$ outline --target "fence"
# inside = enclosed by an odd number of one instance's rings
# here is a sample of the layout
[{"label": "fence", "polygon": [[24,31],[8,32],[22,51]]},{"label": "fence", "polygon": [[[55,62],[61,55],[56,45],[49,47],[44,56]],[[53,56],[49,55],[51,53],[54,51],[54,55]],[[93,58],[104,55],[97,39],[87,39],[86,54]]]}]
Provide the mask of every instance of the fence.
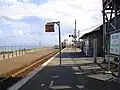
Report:
[{"label": "fence", "polygon": [[25,55],[27,50],[33,49],[36,48],[40,48],[40,47],[33,45],[35,46],[29,46],[31,45],[27,46],[0,46],[0,60],[3,59],[12,58],[13,57]]},{"label": "fence", "polygon": [[8,51],[4,51],[0,53],[0,59],[5,59],[14,57],[18,56],[25,55],[26,51],[26,49],[18,49],[20,50]]}]

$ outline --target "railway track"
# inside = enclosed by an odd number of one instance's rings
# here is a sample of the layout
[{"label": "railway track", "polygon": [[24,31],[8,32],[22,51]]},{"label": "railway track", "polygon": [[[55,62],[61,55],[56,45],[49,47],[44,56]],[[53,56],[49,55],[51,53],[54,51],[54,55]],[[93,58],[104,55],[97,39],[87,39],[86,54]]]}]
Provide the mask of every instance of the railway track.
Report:
[{"label": "railway track", "polygon": [[57,51],[50,53],[41,57],[33,62],[27,66],[18,70],[19,71],[14,70],[16,71],[12,72],[12,74],[6,77],[0,77],[0,90],[5,90],[9,87],[13,85],[13,84],[17,82],[21,79],[26,76],[36,68],[38,67],[52,57],[59,52]]}]

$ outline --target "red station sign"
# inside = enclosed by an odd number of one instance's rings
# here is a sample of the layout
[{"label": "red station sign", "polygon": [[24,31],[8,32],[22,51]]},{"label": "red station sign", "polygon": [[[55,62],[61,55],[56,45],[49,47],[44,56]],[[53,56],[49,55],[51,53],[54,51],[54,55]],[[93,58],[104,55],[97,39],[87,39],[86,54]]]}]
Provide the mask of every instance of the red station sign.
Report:
[{"label": "red station sign", "polygon": [[49,23],[51,24],[46,24],[45,27],[45,32],[54,32],[55,31],[54,28],[54,24]]}]

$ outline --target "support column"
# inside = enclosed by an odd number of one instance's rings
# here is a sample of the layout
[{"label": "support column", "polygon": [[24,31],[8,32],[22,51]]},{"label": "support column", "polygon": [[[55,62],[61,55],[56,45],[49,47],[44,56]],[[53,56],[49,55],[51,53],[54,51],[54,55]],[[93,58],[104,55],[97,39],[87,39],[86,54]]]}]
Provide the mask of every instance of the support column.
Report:
[{"label": "support column", "polygon": [[104,58],[103,62],[106,63],[105,56],[105,44],[106,32],[106,28],[105,15],[105,11],[103,9],[103,58]]},{"label": "support column", "polygon": [[97,38],[93,38],[94,48],[93,56],[94,58],[94,63],[97,63]]}]

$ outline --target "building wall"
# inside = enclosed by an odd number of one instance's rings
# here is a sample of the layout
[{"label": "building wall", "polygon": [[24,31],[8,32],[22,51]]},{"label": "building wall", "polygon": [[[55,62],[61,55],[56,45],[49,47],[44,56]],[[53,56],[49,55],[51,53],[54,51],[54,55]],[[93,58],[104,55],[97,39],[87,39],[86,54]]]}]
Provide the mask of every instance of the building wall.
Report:
[{"label": "building wall", "polygon": [[93,56],[93,50],[91,46],[91,42],[92,38],[89,36],[85,38],[83,44],[84,42],[83,47],[83,51],[86,55],[87,56]]},{"label": "building wall", "polygon": [[83,52],[87,55],[87,52],[89,48],[89,38],[87,37],[85,38],[84,39],[82,43],[82,48]]},{"label": "building wall", "polygon": [[[84,41],[83,52],[86,53],[86,51],[88,56],[93,56],[94,46],[93,42],[94,44],[93,39],[96,38],[97,38],[97,56],[100,57],[103,55],[103,39],[102,35],[103,35],[101,31],[100,30],[94,33],[92,33],[85,38]],[[88,43],[88,44],[87,45],[87,43]]]},{"label": "building wall", "polygon": [[101,32],[98,32],[97,35],[97,56],[103,56],[103,38]]}]

